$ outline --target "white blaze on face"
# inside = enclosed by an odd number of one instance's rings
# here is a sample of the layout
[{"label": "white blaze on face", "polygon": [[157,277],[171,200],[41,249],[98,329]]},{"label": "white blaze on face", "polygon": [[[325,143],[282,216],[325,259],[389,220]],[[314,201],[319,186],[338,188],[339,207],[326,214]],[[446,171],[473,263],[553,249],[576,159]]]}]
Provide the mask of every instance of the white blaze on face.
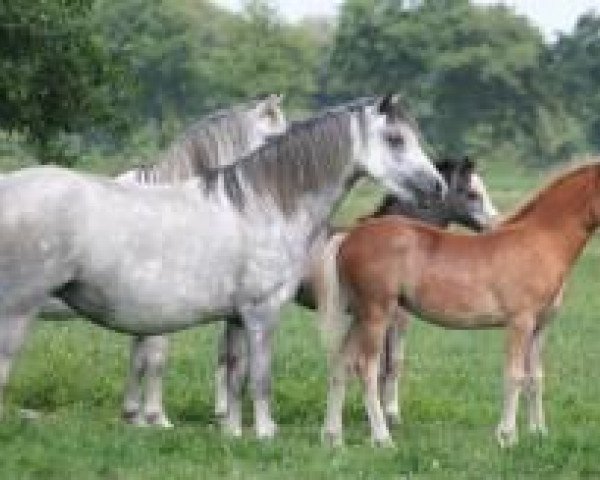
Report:
[{"label": "white blaze on face", "polygon": [[470,189],[474,192],[480,197],[485,214],[490,218],[498,216],[498,212],[496,208],[495,208],[487,190],[484,183],[479,175],[475,173],[472,173],[470,179]]}]

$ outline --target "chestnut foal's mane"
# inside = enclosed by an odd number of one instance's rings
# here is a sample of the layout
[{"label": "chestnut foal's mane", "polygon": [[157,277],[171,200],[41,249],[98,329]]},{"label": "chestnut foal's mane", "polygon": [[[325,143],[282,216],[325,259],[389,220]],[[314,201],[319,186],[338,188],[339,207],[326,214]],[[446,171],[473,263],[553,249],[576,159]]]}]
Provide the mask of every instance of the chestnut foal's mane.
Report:
[{"label": "chestnut foal's mane", "polygon": [[505,217],[499,225],[509,225],[517,222],[525,218],[530,214],[541,204],[543,204],[546,198],[555,194],[555,192],[575,180],[579,180],[581,175],[586,174],[594,168],[596,168],[600,174],[600,163],[597,158],[595,161],[589,161],[583,164],[579,163],[573,166],[569,166],[560,170],[548,183],[535,192],[526,200],[513,212]]}]

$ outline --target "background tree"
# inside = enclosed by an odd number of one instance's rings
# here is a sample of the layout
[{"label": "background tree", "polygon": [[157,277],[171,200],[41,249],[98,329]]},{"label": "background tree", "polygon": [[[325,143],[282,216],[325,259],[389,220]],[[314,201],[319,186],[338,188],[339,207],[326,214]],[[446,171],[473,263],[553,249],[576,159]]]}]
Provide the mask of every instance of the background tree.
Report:
[{"label": "background tree", "polygon": [[[353,95],[364,90],[374,92],[401,90],[413,101],[429,138],[446,154],[486,154],[503,143],[512,143],[522,154],[555,158],[572,152],[581,146],[582,137],[578,136],[575,119],[569,116],[562,100],[551,94],[555,89],[545,70],[543,61],[547,52],[541,33],[526,20],[503,6],[475,6],[467,0],[407,2],[382,0],[348,0],[343,6],[330,64],[330,89],[341,94]],[[561,131],[548,142],[548,131]]]},{"label": "background tree", "polygon": [[555,44],[550,46],[550,56],[549,65],[552,72],[558,79],[561,89],[555,94],[565,99],[570,114],[581,119],[583,124],[586,137],[595,150],[600,150],[600,15],[590,12],[580,16],[572,33],[561,35]]},{"label": "background tree", "polygon": [[28,0],[3,0],[0,7],[0,128],[10,132],[18,132],[24,135],[35,148],[41,162],[65,161],[51,143],[59,132],[70,132],[84,129],[95,123],[100,123],[116,132],[123,125],[119,108],[120,100],[126,96],[128,82],[127,73],[119,60],[109,53],[102,40],[93,29],[89,20],[92,6],[92,0],[46,0],[42,2],[32,2]]}]

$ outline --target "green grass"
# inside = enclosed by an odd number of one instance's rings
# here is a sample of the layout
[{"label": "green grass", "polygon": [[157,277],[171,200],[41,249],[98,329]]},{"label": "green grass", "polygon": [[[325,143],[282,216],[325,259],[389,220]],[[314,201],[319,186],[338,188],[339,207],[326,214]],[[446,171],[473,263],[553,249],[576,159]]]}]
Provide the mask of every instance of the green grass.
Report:
[{"label": "green grass", "polygon": [[[600,478],[600,350],[600,297],[597,285],[600,271],[600,242],[594,240],[578,263],[566,292],[564,308],[548,330],[546,349],[546,407],[550,436],[545,440],[529,436],[521,414],[519,446],[504,452],[497,447],[492,433],[500,415],[503,335],[500,331],[470,332],[448,331],[415,322],[409,331],[407,369],[402,391],[404,423],[392,431],[397,447],[387,450],[372,449],[358,384],[350,388],[345,411],[345,448],[334,450],[321,447],[319,437],[325,402],[325,364],[312,314],[297,307],[287,307],[276,340],[274,410],[281,429],[275,441],[260,443],[252,439],[250,407],[246,405],[246,429],[244,440],[223,439],[212,417],[213,373],[218,325],[205,326],[174,335],[165,387],[166,407],[176,427],[169,431],[124,426],[118,418],[128,353],[128,338],[81,322],[37,323],[15,367],[7,394],[8,413],[0,428],[0,479],[125,479],[129,480],[226,478],[235,479],[489,479],[555,479]],[[540,184],[539,174],[489,164],[483,168],[496,200],[504,208],[519,201],[524,192]],[[372,207],[377,191],[367,183],[350,196],[338,218],[343,221]],[[40,410],[43,417],[34,421],[21,419],[17,410],[22,407]]]}]

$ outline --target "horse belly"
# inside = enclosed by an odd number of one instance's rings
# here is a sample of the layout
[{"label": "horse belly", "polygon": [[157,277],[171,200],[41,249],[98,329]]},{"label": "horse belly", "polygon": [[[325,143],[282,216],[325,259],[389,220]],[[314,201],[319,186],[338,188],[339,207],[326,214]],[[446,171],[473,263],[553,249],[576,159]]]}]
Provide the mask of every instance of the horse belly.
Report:
[{"label": "horse belly", "polygon": [[451,278],[447,277],[438,281],[423,282],[409,301],[411,310],[425,320],[432,323],[449,328],[478,328],[495,327],[503,325],[505,321],[503,311],[494,293],[484,288],[480,288],[476,285],[457,283],[452,282]]},{"label": "horse belly", "polygon": [[67,285],[57,293],[67,304],[96,323],[118,331],[139,334],[159,334],[178,330],[211,320],[217,315],[231,311],[233,302],[233,288],[225,289],[221,287],[223,280],[210,284],[198,283],[190,278],[179,278],[174,283],[172,275],[154,281],[142,280],[136,276],[135,281],[121,277],[111,284],[102,282],[73,282]]},{"label": "horse belly", "polygon": [[220,255],[215,256],[217,247],[213,243],[202,248],[174,249],[170,254],[167,246],[162,252],[159,244],[148,248],[126,248],[118,254],[98,254],[95,259],[86,261],[76,280],[76,288],[72,288],[70,304],[77,303],[76,308],[108,327],[133,333],[160,333],[188,327],[201,322],[209,315],[220,314],[234,310],[238,283],[238,262],[232,251],[223,246]]}]

